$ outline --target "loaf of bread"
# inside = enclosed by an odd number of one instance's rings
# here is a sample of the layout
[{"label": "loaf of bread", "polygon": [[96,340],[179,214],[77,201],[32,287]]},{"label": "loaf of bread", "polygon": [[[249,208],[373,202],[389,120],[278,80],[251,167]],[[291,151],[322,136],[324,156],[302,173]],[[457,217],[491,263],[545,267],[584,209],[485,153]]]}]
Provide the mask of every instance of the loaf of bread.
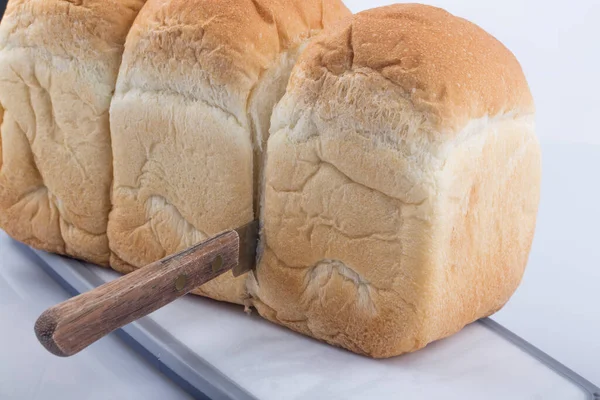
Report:
[{"label": "loaf of bread", "polygon": [[143,4],[144,0],[95,0],[75,1],[53,0],[9,1],[0,29],[0,104],[2,113],[0,175],[0,227],[16,239],[38,248],[87,260],[102,265],[109,265],[109,249],[106,233],[108,214],[111,208],[110,195],[112,178],[110,133],[108,112],[116,80],[124,42],[132,22]]},{"label": "loaf of bread", "polygon": [[519,63],[507,48],[480,28],[438,8],[411,4],[374,9],[352,16],[340,0],[11,0],[0,27],[0,102],[2,113],[0,152],[0,228],[33,247],[90,261],[127,273],[220,232],[259,218],[262,226],[256,271],[235,278],[229,273],[197,289],[194,293],[255,308],[266,319],[351,351],[375,357],[387,357],[416,350],[502,308],[519,284],[526,264],[534,232],[540,189],[540,152],[534,129],[534,104]]},{"label": "loaf of bread", "polygon": [[262,316],[302,333],[372,357],[387,357],[416,350],[431,342],[456,332],[469,323],[501,308],[518,286],[526,265],[534,231],[540,190],[540,150],[534,131],[534,104],[520,65],[510,51],[483,30],[440,9],[418,5],[397,5],[363,12],[322,35],[309,45],[292,73],[287,92],[274,112],[268,145],[263,208],[262,257],[250,290],[252,301]]}]

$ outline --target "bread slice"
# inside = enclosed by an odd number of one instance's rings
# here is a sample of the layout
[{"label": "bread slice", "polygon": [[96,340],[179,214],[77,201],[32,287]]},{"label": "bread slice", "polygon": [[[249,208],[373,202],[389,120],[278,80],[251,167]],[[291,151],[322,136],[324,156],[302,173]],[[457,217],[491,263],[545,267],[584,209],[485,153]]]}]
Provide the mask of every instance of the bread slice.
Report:
[{"label": "bread slice", "polygon": [[125,38],[131,24],[144,2],[140,0],[88,0],[84,1],[34,0],[22,1],[10,0],[0,27],[0,114],[2,118],[0,148],[0,227],[13,237],[34,247],[79,258],[108,266],[109,252],[106,230],[110,203],[110,189],[112,178],[111,152],[108,111],[116,80]]},{"label": "bread slice", "polygon": [[534,104],[520,65],[507,48],[477,26],[437,8],[419,5],[397,5],[362,12],[318,37],[308,47],[295,67],[286,93],[273,114],[265,172],[261,261],[250,287],[253,305],[269,320],[337,346],[374,357],[387,357],[417,350],[431,342],[454,333],[472,321],[491,314],[502,307],[517,288],[525,268],[534,232],[540,189],[540,150],[534,131]]},{"label": "bread slice", "polygon": [[[350,14],[340,0],[173,0],[169,1],[149,0],[128,35],[115,95],[110,108],[114,169],[113,207],[108,226],[112,267],[119,271],[127,272],[190,246],[221,231],[243,225],[254,218],[258,196],[254,189],[260,177],[262,150],[267,137],[272,109],[284,92],[292,68],[306,41],[324,27]],[[196,293],[241,304],[246,297],[245,276],[234,279],[230,273],[201,287]]]}]

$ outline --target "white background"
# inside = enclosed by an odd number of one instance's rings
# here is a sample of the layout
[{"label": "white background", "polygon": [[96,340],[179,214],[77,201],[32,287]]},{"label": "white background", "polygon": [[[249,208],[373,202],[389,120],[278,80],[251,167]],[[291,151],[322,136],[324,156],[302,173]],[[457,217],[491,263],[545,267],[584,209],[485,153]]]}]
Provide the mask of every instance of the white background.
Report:
[{"label": "white background", "polygon": [[[506,307],[495,315],[495,319],[600,387],[600,126],[597,121],[600,116],[600,0],[555,1],[529,0],[478,1],[474,0],[439,0],[424,2],[443,8],[480,26],[505,44],[520,61],[532,90],[536,106],[536,128],[542,144],[543,170],[542,194],[536,233],[528,267],[521,286]],[[346,5],[354,12],[397,2],[381,0],[345,0]]]}]

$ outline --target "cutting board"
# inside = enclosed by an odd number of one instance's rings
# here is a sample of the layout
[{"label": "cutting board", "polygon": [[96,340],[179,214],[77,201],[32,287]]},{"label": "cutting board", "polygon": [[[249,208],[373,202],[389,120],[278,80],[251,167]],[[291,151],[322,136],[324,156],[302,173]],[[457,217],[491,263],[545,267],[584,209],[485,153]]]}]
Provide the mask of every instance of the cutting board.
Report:
[{"label": "cutting board", "polygon": [[[310,399],[419,399],[442,398],[446,400],[479,398],[494,399],[599,399],[600,389],[490,319],[483,319],[468,326],[454,336],[431,344],[418,352],[384,360],[373,360],[319,342],[268,322],[255,315],[245,315],[242,307],[193,296],[187,296],[118,331],[119,336],[194,397],[216,399],[259,399],[263,400]],[[73,294],[84,292],[118,277],[116,272],[36,250],[45,270]]]}]

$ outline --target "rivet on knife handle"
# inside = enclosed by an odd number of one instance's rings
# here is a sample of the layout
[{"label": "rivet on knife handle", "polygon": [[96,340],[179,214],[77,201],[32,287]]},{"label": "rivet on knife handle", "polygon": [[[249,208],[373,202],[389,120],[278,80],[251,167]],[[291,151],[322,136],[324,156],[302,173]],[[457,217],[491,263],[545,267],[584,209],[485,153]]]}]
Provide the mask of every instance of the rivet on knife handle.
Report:
[{"label": "rivet on knife handle", "polygon": [[167,257],[90,291],[70,299],[47,310],[39,317],[35,325],[35,331],[39,341],[53,354],[64,357],[75,354],[109,333],[162,307],[207,282],[237,266],[239,253],[239,239],[237,231],[228,231],[177,254]]}]

